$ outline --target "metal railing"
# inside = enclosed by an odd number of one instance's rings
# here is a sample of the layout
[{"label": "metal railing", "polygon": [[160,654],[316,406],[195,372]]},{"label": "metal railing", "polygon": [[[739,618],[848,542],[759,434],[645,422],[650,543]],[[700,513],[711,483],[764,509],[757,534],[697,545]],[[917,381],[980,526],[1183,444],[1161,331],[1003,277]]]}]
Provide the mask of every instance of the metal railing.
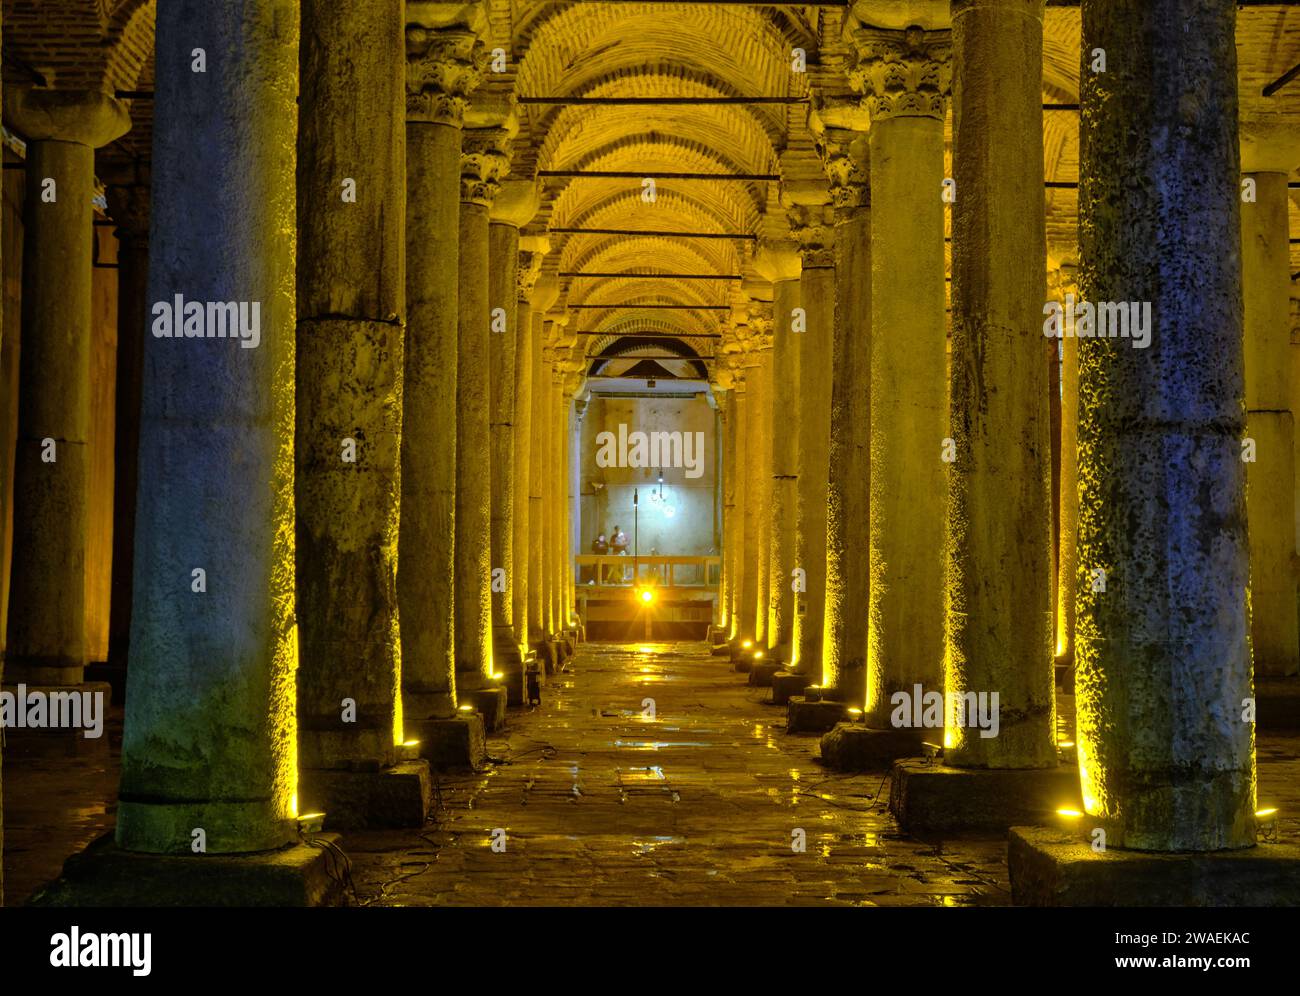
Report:
[{"label": "metal railing", "polygon": [[651,584],[660,589],[679,589],[691,591],[717,590],[720,582],[721,557],[717,555],[698,556],[616,555],[585,554],[575,557],[577,585],[581,590],[631,588],[641,585]]}]

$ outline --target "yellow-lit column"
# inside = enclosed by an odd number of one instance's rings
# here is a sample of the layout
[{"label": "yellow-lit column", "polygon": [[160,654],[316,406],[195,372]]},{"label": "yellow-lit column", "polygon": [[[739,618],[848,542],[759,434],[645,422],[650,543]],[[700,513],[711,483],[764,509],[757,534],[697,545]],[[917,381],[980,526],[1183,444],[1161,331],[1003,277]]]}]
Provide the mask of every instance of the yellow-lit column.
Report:
[{"label": "yellow-lit column", "polygon": [[771,464],[773,419],[770,398],[772,386],[772,352],[770,335],[765,337],[764,346],[756,353],[751,412],[751,452],[756,454],[751,473],[754,520],[755,602],[747,608],[752,619],[755,647],[766,647],[771,559],[769,509],[772,489]]},{"label": "yellow-lit column", "polygon": [[731,578],[728,594],[728,620],[727,639],[735,649],[743,639],[753,638],[744,625],[743,615],[747,543],[752,539],[747,513],[748,465],[748,400],[746,368],[739,367],[732,370],[732,396],[730,402],[731,433],[733,441],[733,470],[731,539],[729,549],[724,551],[728,572]]},{"label": "yellow-lit column", "polygon": [[[809,675],[815,684],[822,684],[822,642],[825,616],[827,552],[827,500],[830,465],[831,406],[833,386],[835,301],[836,293],[834,210],[828,203],[798,204],[789,210],[790,225],[802,258],[801,303],[805,328],[797,337],[799,354],[799,441],[797,449],[796,534],[796,566],[802,573],[801,607],[794,619],[794,671]],[[827,197],[822,190],[816,197]]]},{"label": "yellow-lit column", "polygon": [[[948,481],[944,760],[949,765],[972,768],[1047,768],[1056,766],[1052,582],[1053,563],[1050,405],[1043,327],[1046,263],[1042,136],[1042,0],[953,0],[955,197],[952,220],[951,436],[955,445]],[[969,702],[995,700],[999,718],[994,736]]]},{"label": "yellow-lit column", "polygon": [[740,635],[742,643],[747,640],[757,644],[756,613],[758,604],[759,544],[765,531],[760,528],[760,520],[766,510],[766,504],[762,501],[764,472],[759,457],[762,452],[760,414],[764,400],[760,352],[752,347],[746,355],[745,384],[742,400],[744,447],[744,537],[741,555],[741,581],[737,610],[740,616]]},{"label": "yellow-lit column", "polygon": [[864,705],[869,567],[869,492],[871,312],[871,242],[866,133],[828,127],[824,136],[824,164],[831,181],[832,202],[836,209],[836,286],[826,536],[826,603],[822,658],[822,681],[841,700],[859,707]]},{"label": "yellow-lit column", "polygon": [[807,403],[800,390],[799,369],[800,347],[806,324],[800,305],[800,256],[793,241],[762,243],[754,261],[756,271],[773,286],[772,378],[769,405],[771,459],[770,496],[767,506],[769,559],[766,646],[768,662],[792,663],[794,648],[796,596],[792,582],[798,563],[796,544],[796,521],[800,416]]},{"label": "yellow-lit column", "polygon": [[491,547],[490,361],[491,349],[489,290],[489,210],[508,165],[509,130],[501,127],[465,129],[462,140],[461,179],[457,386],[457,479],[455,525],[455,617],[457,689],[466,690],[484,687],[493,672],[492,636]]},{"label": "yellow-lit column", "polygon": [[872,280],[872,349],[871,353],[870,568],[867,705],[868,721],[874,728],[891,729],[891,698],[896,692],[937,691],[942,688],[943,541],[947,511],[943,460],[947,423],[945,372],[945,274],[942,188],[944,149],[943,120],[949,73],[949,32],[943,31],[858,29],[854,32],[857,60],[850,81],[866,95],[871,114],[870,149]]},{"label": "yellow-lit column", "polygon": [[1295,140],[1283,141],[1279,135],[1261,135],[1242,142],[1242,168],[1246,186],[1241,207],[1241,238],[1245,349],[1247,507],[1250,547],[1251,630],[1255,676],[1278,677],[1296,674],[1300,667],[1300,635],[1297,618],[1294,421],[1290,399],[1290,248],[1288,242],[1288,176],[1297,153]]},{"label": "yellow-lit column", "polygon": [[[1062,352],[1061,368],[1060,479],[1055,656],[1059,661],[1073,665],[1075,618],[1075,581],[1077,565],[1078,490],[1077,434],[1078,430],[1079,382],[1078,339],[1071,337],[1060,340]],[[1067,293],[1077,298],[1077,267],[1071,263],[1062,265],[1055,278],[1056,294],[1063,306]]]},{"label": "yellow-lit column", "polygon": [[530,589],[537,581],[532,566],[530,523],[532,514],[531,503],[532,421],[534,372],[534,321],[537,314],[533,305],[535,285],[544,256],[549,247],[544,237],[521,237],[516,279],[515,372],[516,377],[512,417],[513,453],[512,505],[513,509],[512,533],[513,571],[512,608],[515,643],[526,649],[530,641],[529,611]]}]

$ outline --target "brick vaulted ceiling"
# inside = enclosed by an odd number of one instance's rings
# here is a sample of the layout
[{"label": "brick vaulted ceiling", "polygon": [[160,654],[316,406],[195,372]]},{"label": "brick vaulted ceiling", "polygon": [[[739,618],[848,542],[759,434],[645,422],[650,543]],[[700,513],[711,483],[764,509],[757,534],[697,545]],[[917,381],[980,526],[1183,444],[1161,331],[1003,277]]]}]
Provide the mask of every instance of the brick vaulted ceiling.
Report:
[{"label": "brick vaulted ceiling", "polygon": [[[843,4],[765,6],[741,3],[489,0],[489,47],[508,51],[508,70],[488,84],[524,98],[680,97],[783,97],[797,101],[762,104],[625,106],[521,102],[511,175],[530,179],[540,170],[778,174],[784,182],[822,181],[809,124],[810,100],[847,96],[842,31],[849,12]],[[3,0],[5,83],[135,92],[152,90],[154,0]],[[649,332],[677,337],[700,353],[735,353],[748,333],[748,318],[759,311],[739,281],[563,277],[555,327],[564,345],[592,354],[626,332]],[[711,232],[766,236],[780,234],[784,222],[779,181],[657,181],[656,200],[646,204],[636,178],[547,177],[542,210],[526,231],[538,234],[557,228]],[[642,236],[553,233],[543,272],[662,272],[753,276],[753,239],[691,239],[659,234]],[[1262,88],[1300,61],[1300,4],[1246,2],[1239,8],[1237,40],[1242,122],[1268,120],[1300,135],[1300,78],[1266,98]],[[1043,103],[1077,104],[1081,12],[1067,0],[1048,0],[1044,33]],[[1078,181],[1078,113],[1051,109],[1043,114],[1046,179]],[[1077,227],[1075,190],[1046,190],[1049,266],[1074,258]],[[101,169],[150,154],[151,100],[129,100],[134,128],[100,153]],[[1292,189],[1291,232],[1300,237],[1300,190]],[[728,310],[645,309],[646,304],[728,306]],[[798,47],[807,54],[807,72],[793,72],[791,52]],[[567,306],[611,303],[606,310],[566,311]],[[1300,272],[1300,243],[1292,243],[1292,273]],[[580,328],[605,333],[580,341],[570,333]],[[692,332],[722,333],[722,340],[691,337]]]}]

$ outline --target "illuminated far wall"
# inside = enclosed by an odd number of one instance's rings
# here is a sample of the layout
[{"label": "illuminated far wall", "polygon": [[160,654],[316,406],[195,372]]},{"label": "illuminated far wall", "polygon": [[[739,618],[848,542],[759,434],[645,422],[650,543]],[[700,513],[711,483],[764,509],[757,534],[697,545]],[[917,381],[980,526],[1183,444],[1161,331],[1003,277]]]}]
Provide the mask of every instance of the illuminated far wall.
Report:
[{"label": "illuminated far wall", "polygon": [[[634,488],[640,491],[639,546],[640,555],[701,556],[721,552],[721,510],[718,489],[718,437],[714,410],[703,393],[693,398],[621,398],[592,395],[581,424],[580,554],[590,554],[593,540],[603,530],[609,539],[615,524],[620,525],[629,539],[629,556],[633,551],[635,521],[633,505]],[[699,477],[687,477],[687,468],[679,466],[664,467],[598,466],[598,435],[605,430],[613,433],[617,442],[620,424],[626,424],[629,438],[633,432],[680,432],[701,433],[704,444]],[[650,494],[659,490],[658,478],[662,472],[665,504],[674,510],[670,515]]]}]

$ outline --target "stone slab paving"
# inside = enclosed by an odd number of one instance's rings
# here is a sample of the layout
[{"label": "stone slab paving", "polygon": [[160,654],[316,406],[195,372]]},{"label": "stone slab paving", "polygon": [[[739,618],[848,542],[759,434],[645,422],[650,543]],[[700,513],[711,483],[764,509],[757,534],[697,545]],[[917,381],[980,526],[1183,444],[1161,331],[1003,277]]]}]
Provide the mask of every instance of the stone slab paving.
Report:
[{"label": "stone slab paving", "polygon": [[[505,735],[490,740],[489,754],[504,761],[480,776],[447,778],[440,784],[443,808],[425,831],[353,833],[344,840],[360,901],[380,905],[980,905],[1009,903],[1004,840],[990,837],[928,843],[901,835],[887,810],[888,788],[879,775],[835,776],[815,763],[819,737],[784,734],[784,709],[764,703],[769,690],[751,688],[700,643],[629,645],[589,644],[544,689],[541,709],[513,713]],[[807,849],[797,854],[791,847],[795,829],[803,830]],[[492,850],[492,832],[505,830],[505,851]]]}]

